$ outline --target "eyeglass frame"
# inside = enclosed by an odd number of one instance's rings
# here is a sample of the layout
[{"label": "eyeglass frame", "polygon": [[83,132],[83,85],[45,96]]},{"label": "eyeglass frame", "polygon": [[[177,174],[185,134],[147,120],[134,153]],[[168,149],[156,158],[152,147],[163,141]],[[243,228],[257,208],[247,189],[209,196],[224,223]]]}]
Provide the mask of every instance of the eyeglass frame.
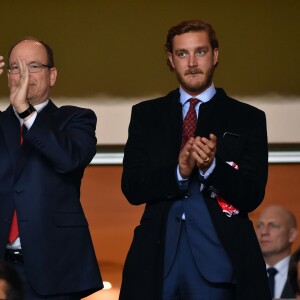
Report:
[{"label": "eyeglass frame", "polygon": [[[30,67],[30,65],[36,65],[37,69],[36,71],[33,71],[28,68],[30,74],[31,73],[37,73],[41,71],[43,67],[44,68],[48,68],[49,70],[54,67],[47,64],[45,64],[33,62],[29,64],[26,66]],[[20,74],[20,70],[18,66],[16,65],[10,65],[7,67],[9,74]],[[17,67],[13,70],[18,70],[18,72],[14,73],[11,68],[13,67],[11,66],[15,66]]]}]

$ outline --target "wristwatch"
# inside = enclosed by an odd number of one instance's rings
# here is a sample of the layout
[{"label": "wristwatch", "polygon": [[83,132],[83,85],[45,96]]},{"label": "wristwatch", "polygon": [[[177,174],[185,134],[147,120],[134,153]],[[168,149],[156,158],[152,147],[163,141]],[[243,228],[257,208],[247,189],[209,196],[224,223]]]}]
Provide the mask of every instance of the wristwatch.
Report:
[{"label": "wristwatch", "polygon": [[29,103],[29,105],[28,109],[27,109],[21,113],[18,113],[18,116],[23,119],[29,116],[32,112],[36,111],[36,110],[33,105]]}]

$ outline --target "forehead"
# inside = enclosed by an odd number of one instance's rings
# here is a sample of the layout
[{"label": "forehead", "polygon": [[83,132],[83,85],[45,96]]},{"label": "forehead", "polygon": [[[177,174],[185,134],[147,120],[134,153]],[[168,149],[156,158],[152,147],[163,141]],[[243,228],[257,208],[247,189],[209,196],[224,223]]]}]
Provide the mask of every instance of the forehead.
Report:
[{"label": "forehead", "polygon": [[203,31],[198,31],[196,32],[190,32],[177,35],[173,38],[173,49],[185,49],[190,48],[205,47],[210,46],[210,43],[209,38],[207,32]]},{"label": "forehead", "polygon": [[29,63],[33,61],[38,61],[43,63],[47,63],[47,53],[45,48],[42,44],[37,41],[31,40],[24,40],[17,44],[12,50],[9,58],[9,62],[12,63],[16,62],[16,61],[18,57],[23,59],[28,63]]},{"label": "forehead", "polygon": [[285,224],[287,225],[290,221],[290,220],[287,213],[284,211],[278,208],[274,207],[275,208],[269,208],[262,212],[259,218],[259,222],[263,222],[267,223],[270,222],[274,222],[278,223]]}]

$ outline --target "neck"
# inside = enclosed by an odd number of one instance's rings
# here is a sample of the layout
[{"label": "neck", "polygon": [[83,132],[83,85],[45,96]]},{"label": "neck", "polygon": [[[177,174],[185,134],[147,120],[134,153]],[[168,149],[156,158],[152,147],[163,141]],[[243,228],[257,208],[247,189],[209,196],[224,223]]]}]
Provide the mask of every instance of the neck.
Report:
[{"label": "neck", "polygon": [[268,257],[269,256],[264,256],[264,257],[266,264],[272,267],[273,266],[291,254],[289,253],[283,253],[285,254],[273,255],[272,255]]}]

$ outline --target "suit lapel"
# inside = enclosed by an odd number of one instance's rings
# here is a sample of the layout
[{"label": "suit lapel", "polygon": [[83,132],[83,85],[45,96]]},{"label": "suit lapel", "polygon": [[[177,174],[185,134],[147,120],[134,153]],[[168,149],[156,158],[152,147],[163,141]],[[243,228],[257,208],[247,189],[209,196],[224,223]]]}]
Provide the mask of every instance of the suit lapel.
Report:
[{"label": "suit lapel", "polygon": [[224,114],[223,108],[224,97],[226,94],[218,89],[214,97],[209,101],[200,105],[195,136],[209,137],[210,132],[218,136],[220,135],[223,129],[222,115]]},{"label": "suit lapel", "polygon": [[31,143],[27,142],[24,138],[20,153],[17,160],[15,171],[15,181],[19,178],[20,174],[21,174],[26,162],[29,157],[33,147]]},{"label": "suit lapel", "polygon": [[281,298],[293,298],[295,297],[295,293],[291,284],[289,280],[288,278],[283,289],[282,293]]},{"label": "suit lapel", "polygon": [[[15,170],[15,180],[17,180],[21,174],[27,161],[28,160],[33,149],[33,145],[24,138],[23,143],[21,147],[21,150],[18,157]],[[51,112],[57,108],[50,99],[48,104],[39,112],[37,116],[33,126],[37,125],[39,119],[48,117]]]},{"label": "suit lapel", "polygon": [[0,129],[3,133],[4,141],[8,150],[9,156],[13,165],[14,165],[16,161],[16,157],[17,157],[20,150],[20,123],[15,114],[11,106],[9,106],[6,111],[5,111],[1,114],[2,122],[0,122]]},{"label": "suit lapel", "polygon": [[[170,144],[172,151],[170,152],[175,154],[177,159],[180,150],[182,134],[182,106],[179,100],[180,94],[179,95],[179,90],[176,90],[167,95],[166,101],[166,105],[167,105],[166,109],[170,117],[165,120],[170,123],[165,127],[169,129],[167,133],[167,134],[170,138]],[[174,149],[178,149],[175,152]]]}]

